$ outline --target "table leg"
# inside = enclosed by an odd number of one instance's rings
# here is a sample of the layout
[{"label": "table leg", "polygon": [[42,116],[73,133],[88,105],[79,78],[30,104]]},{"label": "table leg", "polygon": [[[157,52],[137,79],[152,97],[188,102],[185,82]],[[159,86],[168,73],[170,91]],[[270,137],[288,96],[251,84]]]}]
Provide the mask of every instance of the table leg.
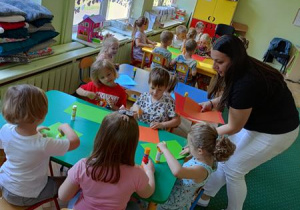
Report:
[{"label": "table leg", "polygon": [[149,202],[148,209],[149,210],[156,210],[156,208],[157,204],[152,202]]},{"label": "table leg", "polygon": [[141,64],[141,68],[143,69],[145,64],[146,56],[146,51],[145,53],[144,51],[143,56]]}]

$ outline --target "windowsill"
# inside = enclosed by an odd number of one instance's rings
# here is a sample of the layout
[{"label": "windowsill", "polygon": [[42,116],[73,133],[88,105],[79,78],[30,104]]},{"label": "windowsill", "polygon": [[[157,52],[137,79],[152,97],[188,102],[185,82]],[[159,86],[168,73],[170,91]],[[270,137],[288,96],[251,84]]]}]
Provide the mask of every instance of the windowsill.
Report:
[{"label": "windowsill", "polygon": [[[132,31],[130,30],[123,30],[110,26],[108,27],[106,27],[103,33],[104,35],[107,33],[109,33],[113,35],[118,39],[120,44],[122,44],[132,40],[131,35],[132,35]],[[149,29],[144,32],[148,35],[151,35],[160,33],[162,31],[173,27],[181,24],[185,23],[184,21],[175,20],[171,20],[164,22],[163,28],[155,29],[156,30],[150,29]],[[72,40],[83,44],[90,47],[96,48],[100,48],[102,45],[102,43],[93,43],[82,40],[77,38],[77,33],[73,33],[72,36]]]},{"label": "windowsill", "polygon": [[23,77],[38,73],[55,67],[56,66],[62,65],[70,62],[74,62],[78,59],[98,53],[98,50],[90,47],[85,47],[84,45],[77,42],[71,42],[71,43],[53,46],[54,54],[47,56],[41,57],[31,60],[31,62],[26,64],[22,64],[18,63],[5,65],[0,67],[0,85],[19,79]]}]

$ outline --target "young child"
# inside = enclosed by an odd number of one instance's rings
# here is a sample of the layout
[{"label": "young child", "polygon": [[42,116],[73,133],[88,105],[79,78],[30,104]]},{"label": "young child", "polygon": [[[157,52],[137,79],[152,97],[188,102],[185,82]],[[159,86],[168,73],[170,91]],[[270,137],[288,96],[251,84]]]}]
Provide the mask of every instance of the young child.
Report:
[{"label": "young child", "polygon": [[215,169],[216,165],[215,161],[221,162],[228,160],[235,150],[235,145],[227,138],[223,137],[218,141],[218,134],[215,128],[208,124],[204,123],[199,123],[192,126],[188,136],[188,146],[181,154],[191,153],[192,158],[186,162],[182,166],[173,156],[167,148],[166,143],[160,143],[157,145],[163,153],[166,159],[172,173],[178,178],[166,203],[158,205],[157,210],[166,209],[189,209],[195,192],[206,183],[211,174]]},{"label": "young child", "polygon": [[38,132],[42,129],[37,126],[43,122],[48,111],[48,101],[44,91],[34,86],[25,84],[10,87],[7,91],[3,103],[2,112],[3,116],[7,122],[0,130],[0,148],[3,148],[6,155],[6,160],[0,169],[0,188],[2,191],[2,195],[6,201],[14,205],[21,206],[30,206],[49,198],[53,198],[57,193],[58,186],[54,177],[48,177],[47,173],[49,164],[50,156],[58,156],[63,155],[68,151],[76,149],[79,145],[79,139],[75,132],[70,127],[68,124],[63,124],[58,128],[67,136],[66,140],[44,137]]},{"label": "young child", "polygon": [[164,94],[168,96],[173,100],[174,100],[171,96],[171,94],[174,90],[178,82],[178,80],[177,76],[175,72],[168,72],[170,73],[170,77],[169,81],[168,86],[166,89]]},{"label": "young child", "polygon": [[184,41],[186,38],[187,33],[187,29],[184,25],[180,25],[176,27],[176,34],[173,39],[172,44],[171,46],[178,49],[181,49]]},{"label": "young child", "polygon": [[[173,36],[174,36],[172,32],[168,31],[163,31],[160,36],[161,44],[161,46],[160,47],[156,47],[153,51],[153,53],[155,53],[163,55],[166,60],[165,67],[168,68],[170,63],[172,59],[171,60],[172,55],[170,51],[166,50],[168,49],[166,48],[172,44]],[[152,69],[156,67],[162,67],[162,66],[154,62],[152,62],[151,66],[151,70]]]},{"label": "young child", "polygon": [[133,55],[135,60],[140,60],[141,62],[143,55],[142,48],[145,47],[155,48],[156,42],[154,42],[148,39],[144,31],[148,29],[149,20],[146,17],[142,16],[135,21],[132,33],[132,37],[134,41],[133,51]]},{"label": "young child", "polygon": [[197,32],[197,34],[195,40],[197,43],[200,41],[200,37],[201,37],[204,31],[205,27],[204,23],[200,21],[196,23],[195,28]]},{"label": "young child", "polygon": [[113,60],[117,53],[119,48],[119,43],[118,39],[117,39],[111,35],[107,36],[104,39],[101,50],[98,55],[96,59],[101,59],[99,60],[107,59],[111,61],[113,64]]},{"label": "young child", "polygon": [[114,66],[107,58],[103,60],[97,60],[92,64],[91,69],[91,79],[92,81],[79,87],[76,91],[77,94],[81,96],[86,97],[88,102],[95,104],[99,106],[108,108],[114,110],[118,110],[122,105],[126,107],[126,91],[118,84],[114,82],[117,77],[117,73]]},{"label": "young child", "polygon": [[147,165],[142,163],[143,169],[135,164],[134,159],[139,137],[139,131],[137,122],[128,111],[124,111],[123,115],[121,111],[109,114],[104,119],[96,136],[93,151],[90,157],[82,159],[73,166],[69,171],[66,179],[59,189],[59,198],[64,201],[69,201],[81,189],[79,198],[75,204],[74,209],[125,209],[131,195],[135,192],[142,198],[146,198],[152,195],[155,189],[154,170],[153,164],[150,159]]},{"label": "young child", "polygon": [[197,69],[196,68],[197,64],[196,60],[192,59],[192,55],[194,54],[197,47],[197,44],[195,40],[191,39],[190,39],[186,41],[186,48],[185,52],[177,57],[172,61],[170,65],[172,66],[176,64],[177,63],[186,63],[189,68],[189,74],[187,75],[184,73],[178,71],[177,73],[178,79],[179,81],[187,84],[193,86],[195,85],[195,78],[197,73]]},{"label": "young child", "polygon": [[175,108],[174,101],[164,94],[168,86],[170,77],[168,71],[162,68],[155,68],[150,71],[148,83],[150,88],[148,92],[141,94],[137,100],[132,107],[132,111],[139,113],[139,120],[149,124],[152,129],[164,129],[169,128],[176,127],[181,123],[180,118],[175,112]]},{"label": "young child", "polygon": [[186,38],[183,43],[182,46],[181,51],[184,52],[185,52],[185,47],[186,41],[190,39],[194,39],[195,41],[197,33],[197,32],[195,28],[191,27],[191,29],[190,27],[186,36]]},{"label": "young child", "polygon": [[210,57],[211,41],[211,36],[210,38],[209,34],[205,33],[200,37],[200,40],[198,46],[196,50],[196,54],[200,55],[201,56]]}]

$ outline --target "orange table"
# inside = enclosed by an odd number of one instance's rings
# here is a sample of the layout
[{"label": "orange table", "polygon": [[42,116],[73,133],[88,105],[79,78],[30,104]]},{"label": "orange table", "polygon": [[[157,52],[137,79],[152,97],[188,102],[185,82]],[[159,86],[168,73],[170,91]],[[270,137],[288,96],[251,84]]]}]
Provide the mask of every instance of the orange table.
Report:
[{"label": "orange table", "polygon": [[[212,68],[213,64],[213,60],[210,58],[206,58],[202,61],[198,61],[197,59],[197,73],[211,77],[213,77],[215,74],[216,76],[216,71]],[[142,50],[144,52],[141,65],[141,68],[144,68],[146,57],[150,57],[150,56],[152,53],[153,49],[148,47],[143,47]],[[181,53],[179,49],[171,48],[173,47],[168,47],[168,49],[172,54],[172,59],[173,59],[179,55]],[[160,46],[160,42],[159,44],[158,42],[156,46]]]}]

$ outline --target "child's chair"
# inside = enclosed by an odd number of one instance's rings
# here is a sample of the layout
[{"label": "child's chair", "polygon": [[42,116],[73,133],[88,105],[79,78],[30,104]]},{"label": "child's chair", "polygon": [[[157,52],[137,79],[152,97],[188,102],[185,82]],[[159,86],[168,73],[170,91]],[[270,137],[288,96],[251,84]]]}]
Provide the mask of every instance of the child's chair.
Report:
[{"label": "child's chair", "polygon": [[[131,65],[138,67],[141,67],[142,61],[140,60],[135,60],[133,54],[133,48],[135,43],[134,39],[131,44]],[[148,61],[147,63],[145,59],[145,62],[144,66],[146,67],[150,67],[151,62]]]},{"label": "child's chair", "polygon": [[184,81],[179,81],[185,83],[186,85],[190,69],[188,65],[184,63],[181,63],[177,62],[175,68],[176,73],[179,74],[177,73],[184,75],[185,75]]},{"label": "child's chair", "polygon": [[96,60],[93,57],[89,56],[90,57],[86,57],[80,60],[79,66],[80,72],[80,80],[81,84],[79,85],[85,84],[89,82],[90,82],[90,68],[93,63]]},{"label": "child's chair", "polygon": [[198,201],[202,195],[204,191],[205,190],[201,187],[197,193],[198,194],[192,203],[192,206],[191,204],[190,210],[194,210],[196,206]]},{"label": "child's chair", "polygon": [[[33,210],[44,204],[49,202],[54,201],[56,208],[56,210],[60,210],[60,208],[57,199],[57,195],[56,197],[50,198],[40,202],[31,206],[23,207],[13,205],[9,203],[4,199],[1,197],[0,198],[0,206],[1,210]],[[2,192],[1,195],[2,196]]]},{"label": "child's chair", "polygon": [[151,61],[155,63],[161,65],[159,66],[165,67],[167,64],[167,60],[163,55],[156,53],[152,53],[150,60]]}]

